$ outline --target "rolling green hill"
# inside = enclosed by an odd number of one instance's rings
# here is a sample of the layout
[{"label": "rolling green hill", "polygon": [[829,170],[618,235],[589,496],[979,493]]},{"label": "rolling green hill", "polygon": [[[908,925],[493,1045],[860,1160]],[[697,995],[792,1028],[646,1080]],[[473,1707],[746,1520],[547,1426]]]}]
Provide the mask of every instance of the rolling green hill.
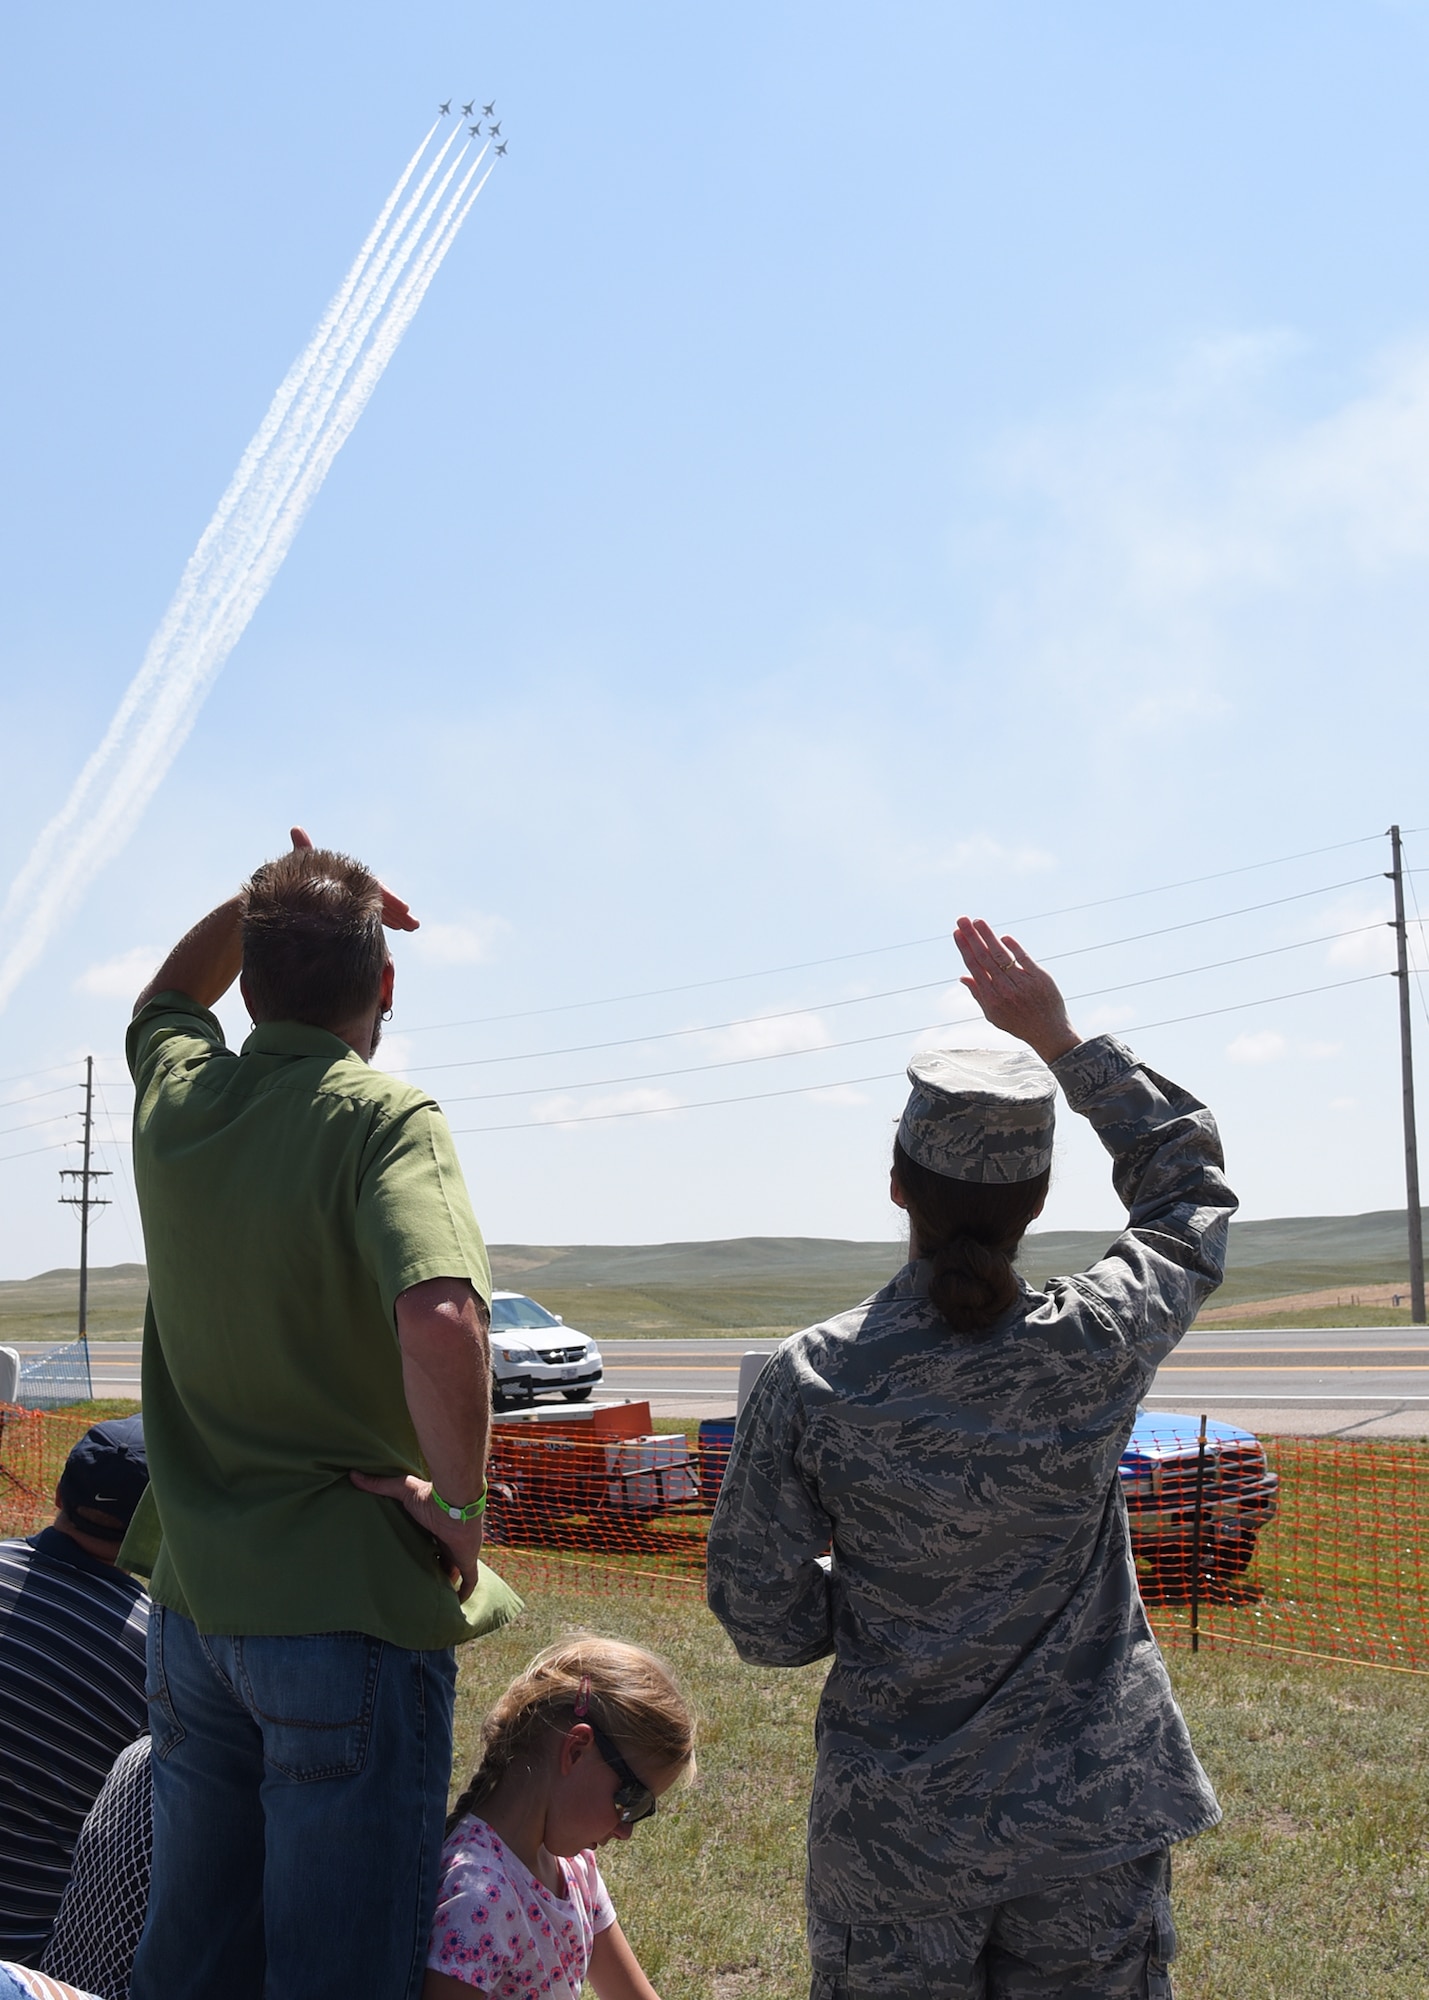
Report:
[{"label": "rolling green hill", "polygon": [[[1351,1216],[1285,1218],[1232,1223],[1226,1280],[1213,1303],[1223,1305],[1339,1286],[1362,1285],[1405,1278],[1408,1262],[1405,1211],[1391,1210]],[[1109,1239],[1098,1232],[1042,1232],[1027,1236],[1021,1265],[1033,1281],[1057,1272],[1081,1268],[1101,1255]]]},{"label": "rolling green hill", "polygon": [[[567,1320],[598,1336],[791,1330],[854,1304],[888,1280],[903,1259],[900,1243],[793,1237],[746,1238],[633,1246],[491,1246],[495,1282],[503,1288],[531,1292]],[[1325,1288],[1400,1280],[1407,1269],[1404,1213],[1384,1210],[1363,1215],[1276,1219],[1232,1224],[1228,1277],[1214,1302],[1221,1306]],[[74,1326],[78,1273],[57,1269],[27,1280],[0,1282],[0,1341],[62,1339]],[[90,1272],[90,1326],[96,1337],[135,1336],[142,1322],[146,1273],[140,1264],[122,1264]],[[1095,1262],[1111,1240],[1111,1232],[1034,1232],[1025,1241],[1022,1266],[1032,1281]]]},{"label": "rolling green hill", "polygon": [[[0,1281],[0,1344],[26,1340],[61,1339],[74,1332],[77,1323],[78,1269],[56,1269],[22,1281]],[[90,1269],[88,1307],[89,1331],[93,1337],[136,1337],[142,1326],[146,1292],[146,1270],[142,1264],[129,1263]]]}]

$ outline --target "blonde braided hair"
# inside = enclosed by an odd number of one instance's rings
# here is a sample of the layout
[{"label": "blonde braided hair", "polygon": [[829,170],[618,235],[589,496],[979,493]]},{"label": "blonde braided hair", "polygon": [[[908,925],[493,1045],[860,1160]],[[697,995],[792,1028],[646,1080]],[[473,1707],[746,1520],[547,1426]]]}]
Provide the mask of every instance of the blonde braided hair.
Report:
[{"label": "blonde braided hair", "polygon": [[575,1633],[542,1650],[509,1686],[484,1719],[481,1728],[482,1752],[474,1775],[448,1814],[446,1832],[488,1800],[513,1764],[524,1754],[534,1753],[546,1729],[564,1732],[577,1721],[576,1706],[584,1693],[588,1715],[644,1773],[652,1775],[674,1767],[692,1777],[695,1766],[695,1718],[664,1662],[639,1647],[593,1634]]}]

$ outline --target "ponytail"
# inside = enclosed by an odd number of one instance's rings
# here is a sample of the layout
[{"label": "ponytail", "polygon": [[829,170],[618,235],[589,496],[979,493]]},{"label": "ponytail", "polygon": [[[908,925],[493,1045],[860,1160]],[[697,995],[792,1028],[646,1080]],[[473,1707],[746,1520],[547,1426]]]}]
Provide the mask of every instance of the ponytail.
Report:
[{"label": "ponytail", "polygon": [[488,1800],[515,1763],[539,1759],[547,1731],[565,1732],[577,1719],[577,1702],[620,1748],[632,1752],[637,1763],[658,1772],[672,1768],[693,1773],[695,1719],[664,1663],[638,1647],[588,1634],[576,1634],[544,1649],[508,1687],[481,1724],[482,1752],[475,1773],[447,1816],[446,1832]]},{"label": "ponytail", "polygon": [[895,1139],[892,1173],[904,1197],[920,1255],[933,1265],[928,1297],[954,1333],[982,1336],[1017,1302],[1019,1286],[1013,1263],[1028,1224],[1041,1209],[1050,1180],[1050,1169],[1030,1180],[1012,1183],[959,1182],[913,1162]]}]

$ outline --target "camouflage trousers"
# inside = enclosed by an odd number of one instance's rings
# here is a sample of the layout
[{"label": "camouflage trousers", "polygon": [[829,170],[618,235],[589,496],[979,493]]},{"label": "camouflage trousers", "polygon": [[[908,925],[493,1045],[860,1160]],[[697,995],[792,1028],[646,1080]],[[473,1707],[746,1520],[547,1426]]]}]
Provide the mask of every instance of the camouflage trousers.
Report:
[{"label": "camouflage trousers", "polygon": [[1172,2000],[1170,1965],[1176,1942],[1170,1907],[1170,1854],[1166,1850],[1095,1874],[1065,1879],[1001,1904],[910,1923],[842,1925],[809,1915],[808,1936],[813,1972],[810,2000]]}]

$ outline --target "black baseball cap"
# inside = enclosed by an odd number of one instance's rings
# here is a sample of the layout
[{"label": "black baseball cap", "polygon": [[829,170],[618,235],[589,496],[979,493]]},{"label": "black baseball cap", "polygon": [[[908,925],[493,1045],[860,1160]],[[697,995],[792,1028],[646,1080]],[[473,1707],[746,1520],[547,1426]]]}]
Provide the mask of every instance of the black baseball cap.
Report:
[{"label": "black baseball cap", "polygon": [[[149,1481],[141,1417],[105,1421],[92,1427],[71,1450],[58,1483],[60,1508],[85,1532],[103,1540],[121,1541]],[[108,1516],[122,1524],[116,1528],[94,1520],[95,1514]]]}]

